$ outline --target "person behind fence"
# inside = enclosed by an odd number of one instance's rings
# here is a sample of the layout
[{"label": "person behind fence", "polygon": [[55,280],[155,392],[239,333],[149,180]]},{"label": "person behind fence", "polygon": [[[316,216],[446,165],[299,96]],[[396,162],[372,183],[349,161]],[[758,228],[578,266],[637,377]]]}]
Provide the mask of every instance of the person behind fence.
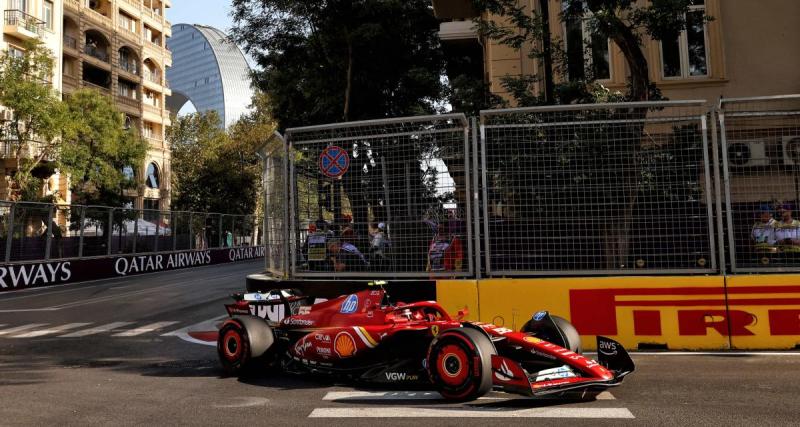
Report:
[{"label": "person behind fence", "polygon": [[777,222],[773,217],[771,208],[769,204],[762,204],[759,208],[759,217],[752,227],[751,234],[755,249],[758,251],[774,251],[776,242],[776,226]]},{"label": "person behind fence", "polygon": [[382,222],[378,223],[372,223],[372,229],[374,230],[371,234],[369,253],[370,257],[370,262],[373,267],[379,267],[385,264],[387,260],[387,252],[390,246],[390,243],[386,234],[386,224]]},{"label": "person behind fence", "polygon": [[463,248],[460,239],[448,229],[448,223],[438,223],[436,226],[436,234],[429,244],[428,251],[428,259],[427,272],[461,271],[463,262]]},{"label": "person behind fence", "polygon": [[784,203],[779,208],[780,219],[775,226],[775,239],[782,252],[793,253],[800,253],[800,221],[793,218],[793,212],[794,206],[790,203]]},{"label": "person behind fence", "polygon": [[322,229],[318,228],[317,224],[311,223],[308,227],[308,233],[304,247],[304,253],[308,262],[309,269],[313,271],[321,271],[326,270],[327,250],[327,243],[328,237],[326,232]]},{"label": "person behind fence", "polygon": [[338,239],[330,239],[327,244],[327,249],[332,267],[335,272],[354,271],[365,271],[369,267],[369,263],[361,251],[354,244]]}]

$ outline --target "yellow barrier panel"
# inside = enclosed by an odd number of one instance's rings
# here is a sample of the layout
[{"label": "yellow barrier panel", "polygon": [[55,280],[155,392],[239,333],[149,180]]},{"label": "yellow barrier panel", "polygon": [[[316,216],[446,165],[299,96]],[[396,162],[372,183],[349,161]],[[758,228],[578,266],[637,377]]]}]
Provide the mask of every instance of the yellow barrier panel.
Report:
[{"label": "yellow barrier panel", "polygon": [[730,276],[726,278],[731,319],[739,319],[742,326],[736,333],[732,333],[732,346],[738,349],[789,349],[800,345],[800,275],[743,275],[741,276]]},{"label": "yellow barrier panel", "polygon": [[[636,349],[642,344],[665,345],[670,349],[729,349],[729,325],[725,297],[724,277],[720,276],[686,276],[682,277],[613,277],[591,278],[511,279],[490,279],[478,281],[477,288],[480,320],[518,330],[536,311],[545,310],[568,319],[575,325],[582,337],[584,348],[595,349],[595,335],[605,335],[618,341],[628,348]],[[474,298],[470,292],[475,281],[450,281],[441,285],[437,283],[437,298],[449,307],[467,304]]]},{"label": "yellow barrier panel", "polygon": [[479,321],[479,309],[478,288],[476,280],[439,280],[436,284],[437,301],[451,316],[455,317],[459,310],[466,308],[469,313],[463,320]]}]

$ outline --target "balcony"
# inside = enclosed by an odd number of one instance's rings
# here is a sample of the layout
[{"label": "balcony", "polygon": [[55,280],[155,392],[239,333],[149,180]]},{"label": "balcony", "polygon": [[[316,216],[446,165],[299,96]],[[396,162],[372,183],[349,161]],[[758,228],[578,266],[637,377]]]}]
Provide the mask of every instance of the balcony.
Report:
[{"label": "balcony", "polygon": [[154,105],[148,104],[145,100],[145,103],[143,103],[144,109],[146,112],[157,115],[157,116],[161,116],[161,108],[158,107]]},{"label": "balcony", "polygon": [[83,79],[83,83],[86,88],[93,89],[98,91],[103,95],[108,96],[112,95],[110,89],[90,82]]},{"label": "balcony", "polygon": [[64,91],[71,90],[77,90],[80,86],[80,82],[78,77],[68,74],[62,74],[62,83]]},{"label": "balcony", "polygon": [[137,63],[133,61],[127,60],[119,60],[119,69],[120,69],[130,74],[139,76],[139,67]]},{"label": "balcony", "polygon": [[108,52],[98,47],[87,44],[84,47],[84,53],[100,60],[107,63],[110,63],[109,56]]},{"label": "balcony", "polygon": [[24,40],[29,40],[39,38],[42,34],[45,23],[36,17],[29,15],[19,10],[6,10],[4,13],[4,33]]},{"label": "balcony", "polygon": [[139,100],[126,95],[118,94],[117,97],[117,101],[118,103],[138,110],[141,104]]},{"label": "balcony", "polygon": [[157,84],[159,85],[163,85],[161,75],[159,72],[155,72],[150,70],[144,67],[143,72],[143,76],[145,80],[145,81]]},{"label": "balcony", "polygon": [[477,29],[474,23],[470,20],[468,21],[460,21],[444,22],[440,23],[439,38],[443,43],[454,42],[462,43],[469,42],[478,43],[479,39]]},{"label": "balcony", "polygon": [[63,46],[65,49],[69,49],[73,51],[78,51],[78,42],[76,38],[66,34],[63,35],[64,40]]},{"label": "balcony", "polygon": [[108,17],[99,12],[89,8],[85,8],[86,13],[83,15],[91,21],[98,25],[102,28],[109,28],[112,24],[112,20]]}]

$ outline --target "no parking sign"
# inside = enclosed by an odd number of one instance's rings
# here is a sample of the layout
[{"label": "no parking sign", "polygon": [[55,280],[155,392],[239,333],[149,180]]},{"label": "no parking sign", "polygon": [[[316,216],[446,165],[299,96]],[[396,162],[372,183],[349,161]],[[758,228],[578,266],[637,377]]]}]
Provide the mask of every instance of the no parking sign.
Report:
[{"label": "no parking sign", "polygon": [[321,172],[326,176],[332,178],[339,178],[347,172],[350,164],[350,160],[347,151],[337,146],[329,146],[322,151],[319,160],[319,167]]}]

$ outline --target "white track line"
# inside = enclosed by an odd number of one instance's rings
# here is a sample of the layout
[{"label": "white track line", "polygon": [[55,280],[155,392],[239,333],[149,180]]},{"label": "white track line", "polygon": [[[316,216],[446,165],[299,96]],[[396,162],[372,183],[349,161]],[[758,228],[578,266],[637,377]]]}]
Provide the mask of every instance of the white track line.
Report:
[{"label": "white track line", "polygon": [[30,332],[24,333],[17,335],[11,336],[11,338],[31,338],[43,336],[53,334],[60,333],[69,330],[89,325],[92,323],[70,323],[62,325],[51,327],[47,329],[41,329]]},{"label": "white track line", "polygon": [[[437,401],[445,399],[438,392],[432,391],[385,391],[381,392],[361,391],[345,391],[343,392],[329,392],[324,396],[322,400],[327,401],[376,401],[405,400],[423,400]],[[518,395],[499,392],[495,392],[487,396],[480,397],[479,400],[497,400],[528,399],[528,397]],[[596,396],[596,400],[615,400],[615,397],[609,392],[605,391],[600,393]],[[545,398],[537,398],[540,400]]]},{"label": "white track line", "polygon": [[114,322],[108,324],[79,331],[59,336],[59,338],[74,338],[87,336],[107,332],[113,331],[122,327],[132,324],[134,322]]},{"label": "white track line", "polygon": [[626,408],[545,408],[513,409],[509,410],[502,408],[471,408],[467,409],[451,408],[386,407],[365,407],[363,408],[316,408],[309,414],[309,418],[569,418],[602,419],[634,419],[634,415]]},{"label": "white track line", "polygon": [[29,324],[8,329],[4,330],[0,330],[0,336],[11,334],[28,330],[48,325],[45,323],[35,323],[33,324]]},{"label": "white track line", "polygon": [[117,337],[129,337],[136,336],[155,331],[171,325],[180,323],[176,321],[165,321],[163,322],[158,322],[147,325],[139,328],[135,328],[112,335],[112,336]]}]

